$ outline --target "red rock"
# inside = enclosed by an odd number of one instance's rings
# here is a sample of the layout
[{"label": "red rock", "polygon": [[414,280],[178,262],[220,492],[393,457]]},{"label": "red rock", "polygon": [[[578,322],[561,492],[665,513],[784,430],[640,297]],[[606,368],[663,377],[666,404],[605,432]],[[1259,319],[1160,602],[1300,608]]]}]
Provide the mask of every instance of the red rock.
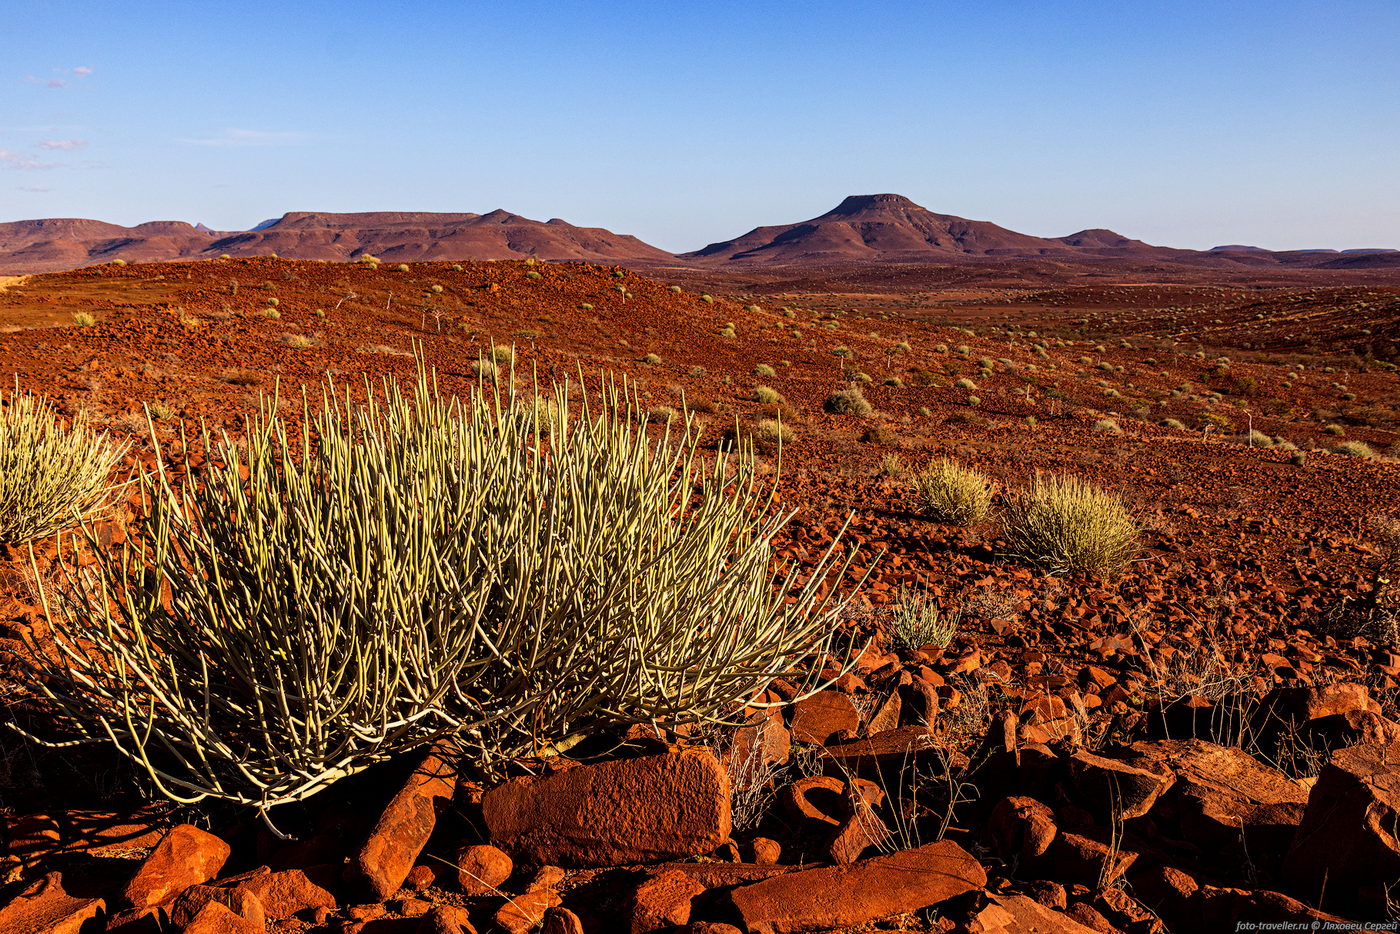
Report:
[{"label": "red rock", "polygon": [[581,921],[576,914],[569,910],[561,907],[556,907],[548,910],[545,915],[540,934],[584,934],[584,929]]},{"label": "red rock", "polygon": [[123,903],[137,909],[151,907],[170,900],[190,886],[203,883],[213,878],[223,866],[231,851],[228,844],[216,836],[186,823],[172,828],[146,858],[122,893]]},{"label": "red rock", "polygon": [[1057,835],[1048,855],[1051,874],[1056,881],[1068,884],[1080,884],[1095,889],[1111,885],[1133,865],[1139,854],[1085,835],[1062,832]]},{"label": "red rock", "polygon": [[1027,702],[1021,709],[1019,733],[1022,742],[1044,744],[1063,739],[1076,745],[1082,742],[1082,729],[1062,697],[1055,695],[1042,695]]},{"label": "red rock", "polygon": [[649,934],[658,929],[684,925],[690,921],[692,899],[707,889],[692,877],[678,870],[665,870],[650,877],[640,885],[634,894],[629,909],[629,925],[631,934]]},{"label": "red rock", "polygon": [[730,830],[730,808],[727,776],[715,757],[705,748],[682,748],[657,756],[577,766],[539,779],[519,778],[490,790],[482,797],[482,812],[492,840],[509,851],[538,861],[577,866],[608,866],[708,854],[727,840]]},{"label": "red rock", "polygon": [[[1236,931],[1240,922],[1259,923],[1290,923],[1298,926],[1294,930],[1318,930],[1323,922],[1343,923],[1346,919],[1316,910],[1297,900],[1281,893],[1265,890],[1249,890],[1203,886],[1198,893],[1197,898],[1201,913],[1199,931]],[[1345,925],[1337,930],[1363,931],[1364,927]]]},{"label": "red rock", "polygon": [[337,899],[330,889],[334,871],[332,867],[312,867],[305,871],[297,869],[250,874],[220,883],[255,896],[263,906],[267,918],[271,921],[282,920],[304,911],[320,908],[333,909],[337,908]]},{"label": "red rock", "polygon": [[795,871],[795,867],[738,863],[710,863],[663,863],[655,867],[654,871],[677,871],[685,874],[707,889],[727,887],[759,881]]},{"label": "red rock", "polygon": [[494,914],[494,922],[510,934],[523,934],[541,923],[547,911],[560,905],[562,900],[556,892],[547,888],[539,888],[507,899],[506,903]]},{"label": "red rock", "polygon": [[750,843],[754,863],[761,865],[774,865],[780,862],[782,851],[781,844],[777,841],[764,837],[756,837]]},{"label": "red rock", "polygon": [[[1325,893],[1329,905],[1333,898],[1354,899],[1368,886],[1393,885],[1400,876],[1400,744],[1387,745],[1359,745],[1336,751],[1320,773],[1308,799],[1306,811],[1284,864],[1285,877],[1299,894],[1311,900]],[[1366,908],[1373,911],[1382,906],[1367,904]]]},{"label": "red rock", "polygon": [[246,919],[218,901],[209,901],[184,929],[183,934],[264,934],[266,925]]},{"label": "red rock", "polygon": [[859,712],[850,697],[838,691],[829,690],[819,692],[794,704],[791,725],[792,738],[800,742],[821,745],[843,730],[858,731],[860,724]]},{"label": "red rock", "polygon": [[436,873],[432,867],[420,863],[414,866],[410,871],[402,887],[411,891],[420,892],[426,890],[436,883]]},{"label": "red rock", "polygon": [[913,849],[873,858],[845,866],[817,868],[797,871],[734,889],[731,895],[747,929],[754,934],[776,934],[856,926],[881,918],[924,908],[986,885],[986,874],[980,864],[957,844],[947,840]]},{"label": "red rock", "polygon": [[500,849],[490,845],[469,845],[458,851],[456,859],[456,876],[458,885],[466,894],[474,896],[497,894],[500,887],[512,873],[514,867],[510,856]]},{"label": "red rock", "polygon": [[866,738],[825,747],[820,754],[825,772],[840,777],[875,774],[885,767],[898,768],[924,762],[941,754],[941,749],[935,735],[925,727],[904,727],[871,735]]},{"label": "red rock", "polygon": [[1053,811],[1047,805],[1028,797],[1009,797],[1001,800],[993,808],[988,818],[987,831],[996,852],[1005,860],[1028,864],[1033,864],[1045,856],[1059,831]]},{"label": "red rock", "polygon": [[437,752],[428,755],[409,777],[403,787],[388,804],[357,853],[353,854],[346,872],[347,881],[379,900],[392,896],[401,886],[432,833],[438,814],[451,802],[456,780],[455,771]]},{"label": "red rock", "polygon": [[893,691],[877,707],[874,714],[872,714],[867,725],[867,731],[872,734],[898,728],[900,723],[902,703],[898,691]]},{"label": "red rock", "polygon": [[1260,706],[1264,716],[1277,722],[1283,728],[1297,728],[1307,721],[1345,714],[1354,711],[1380,713],[1380,707],[1370,696],[1366,686],[1353,683],[1335,683],[1316,687],[1290,687],[1276,688],[1262,699]]},{"label": "red rock", "polygon": [[1017,895],[991,895],[987,906],[975,915],[970,930],[979,934],[1096,934],[1095,929],[1086,926],[1064,914],[1042,905],[1029,897]]},{"label": "red rock", "polygon": [[1174,776],[1169,769],[1163,768],[1155,772],[1079,749],[1069,759],[1069,773],[1073,784],[1078,793],[1077,802],[1102,818],[1133,819],[1145,816],[1158,798],[1174,782]]},{"label": "red rock", "polygon": [[86,922],[100,914],[106,905],[103,899],[78,897],[67,893],[60,872],[51,872],[23,890],[7,904],[0,906],[0,930],[8,934],[77,934]]},{"label": "red rock", "polygon": [[1133,743],[1129,762],[1154,772],[1165,766],[1177,775],[1175,783],[1153,808],[1153,818],[1175,822],[1180,836],[1214,852],[1217,857],[1232,861],[1240,857],[1242,831],[1245,847],[1256,862],[1287,850],[1297,824],[1301,823],[1308,793],[1278,770],[1257,761],[1242,750],[1193,739]]},{"label": "red rock", "polygon": [[891,833],[865,797],[857,796],[848,799],[851,812],[824,847],[826,853],[835,864],[846,864],[856,862],[871,846],[878,846],[890,837]]},{"label": "red rock", "polygon": [[844,796],[846,782],[838,778],[827,776],[809,776],[799,778],[783,787],[779,794],[779,803],[786,817],[796,825],[799,830],[824,825],[835,827],[839,826],[842,816],[848,809]]},{"label": "red rock", "polygon": [[176,898],[169,912],[171,922],[178,926],[189,925],[210,902],[218,902],[261,929],[266,926],[266,913],[262,902],[253,894],[239,890],[201,884],[187,888]]},{"label": "red rock", "polygon": [[752,712],[748,719],[748,725],[736,730],[733,740],[721,759],[730,775],[759,773],[769,766],[784,763],[788,759],[791,742],[790,735],[783,721],[781,710],[776,707]]},{"label": "red rock", "polygon": [[477,934],[477,930],[472,924],[466,910],[457,906],[439,905],[423,915],[415,934]]},{"label": "red rock", "polygon": [[744,934],[738,927],[722,922],[693,922],[681,929],[680,934]]}]

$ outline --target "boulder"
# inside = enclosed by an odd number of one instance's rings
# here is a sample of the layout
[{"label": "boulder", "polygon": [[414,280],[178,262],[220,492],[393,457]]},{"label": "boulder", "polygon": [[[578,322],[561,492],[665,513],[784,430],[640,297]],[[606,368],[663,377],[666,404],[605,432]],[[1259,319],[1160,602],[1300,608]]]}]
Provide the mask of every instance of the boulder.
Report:
[{"label": "boulder", "polygon": [[1246,856],[1265,868],[1288,848],[1306,806],[1307,792],[1283,773],[1256,760],[1241,749],[1190,739],[1133,743],[1126,761],[1149,772],[1157,772],[1165,768],[1176,774],[1176,781],[1152,808],[1154,821],[1175,823],[1179,839],[1188,840],[1213,855],[1218,863],[1238,865]]},{"label": "boulder", "polygon": [[819,692],[792,705],[791,734],[796,741],[822,746],[842,731],[856,732],[860,725],[860,715],[849,695],[833,690]]},{"label": "boulder", "polygon": [[437,751],[427,755],[384,809],[357,852],[353,854],[346,870],[346,880],[379,901],[389,898],[400,888],[435,827],[438,814],[450,803],[456,784],[456,772]]},{"label": "boulder", "polygon": [[184,824],[170,829],[146,858],[123,890],[121,899],[125,905],[138,910],[167,902],[191,886],[201,884],[215,877],[231,853],[229,845],[218,837],[192,825]]},{"label": "boulder", "polygon": [[482,814],[492,841],[518,857],[573,866],[609,866],[708,854],[727,840],[731,829],[728,777],[710,751],[697,747],[675,749],[662,755],[576,766],[541,778],[518,778],[490,790],[482,796]]},{"label": "boulder", "polygon": [[263,907],[268,921],[284,920],[304,911],[319,909],[334,910],[337,906],[337,899],[330,888],[333,882],[334,867],[324,866],[270,872],[266,871],[249,873],[231,880],[222,881],[218,884],[255,897]]},{"label": "boulder", "polygon": [[266,926],[266,913],[262,902],[253,894],[240,890],[200,884],[187,888],[176,899],[169,911],[170,920],[174,925],[182,927],[192,923],[210,902],[218,902],[260,929]]},{"label": "boulder", "polygon": [[1044,906],[1029,897],[1018,895],[990,895],[988,904],[974,916],[969,928],[977,934],[1099,934],[1094,929],[1081,924],[1063,913]]},{"label": "boulder", "polygon": [[1153,771],[1079,749],[1068,760],[1069,774],[1076,793],[1076,803],[1103,819],[1133,819],[1145,816],[1158,798],[1175,781],[1172,772],[1166,768]]},{"label": "boulder", "polygon": [[991,810],[987,823],[987,833],[994,850],[1002,859],[1023,867],[1034,866],[1045,856],[1059,831],[1053,811],[1041,802],[1029,797],[1007,797],[998,802]]},{"label": "boulder", "polygon": [[1335,930],[1364,931],[1366,926],[1346,924],[1346,919],[1314,909],[1299,901],[1281,893],[1260,889],[1251,890],[1203,886],[1197,896],[1201,914],[1198,930],[1209,931],[1240,931],[1239,922],[1247,922],[1253,925],[1281,923],[1291,925],[1285,929],[1308,931],[1324,929],[1323,925],[1328,922],[1339,924]]},{"label": "boulder", "polygon": [[578,916],[568,909],[560,907],[555,907],[546,911],[541,930],[541,934],[584,934],[584,928]]},{"label": "boulder", "polygon": [[475,896],[497,894],[500,887],[513,872],[513,862],[509,855],[499,848],[489,845],[470,845],[458,850],[456,861],[456,876],[459,887],[468,895]]},{"label": "boulder", "polygon": [[265,934],[266,928],[263,923],[252,921],[237,913],[221,902],[209,901],[183,929],[183,934]]},{"label": "boulder", "polygon": [[857,926],[889,916],[922,909],[985,886],[987,876],[981,865],[956,843],[948,840],[869,859],[845,866],[822,867],[792,872],[734,889],[731,896],[747,930],[753,934],[781,934]]},{"label": "boulder", "polygon": [[59,872],[51,872],[24,889],[7,904],[0,906],[0,930],[8,934],[77,934],[84,924],[101,913],[106,905],[102,899],[81,897],[71,894],[65,887],[63,879]]},{"label": "boulder", "polygon": [[415,934],[477,934],[477,929],[472,925],[467,910],[453,905],[438,905],[422,916]]},{"label": "boulder", "polygon": [[[1355,901],[1368,888],[1393,884],[1400,876],[1400,743],[1388,745],[1358,745],[1336,751],[1320,773],[1308,799],[1306,811],[1284,864],[1285,878],[1299,895],[1311,901],[1323,895],[1327,903]],[[1362,898],[1364,909],[1377,910],[1382,907],[1375,899]]]},{"label": "boulder", "polygon": [[640,885],[632,897],[629,909],[629,929],[632,934],[650,934],[656,930],[684,925],[690,922],[692,900],[707,888],[691,876],[679,870],[664,870],[651,876]]},{"label": "boulder", "polygon": [[533,929],[543,921],[547,913],[561,904],[562,898],[552,889],[537,886],[517,896],[508,897],[505,903],[496,912],[493,919],[496,925],[510,934],[522,934]]}]

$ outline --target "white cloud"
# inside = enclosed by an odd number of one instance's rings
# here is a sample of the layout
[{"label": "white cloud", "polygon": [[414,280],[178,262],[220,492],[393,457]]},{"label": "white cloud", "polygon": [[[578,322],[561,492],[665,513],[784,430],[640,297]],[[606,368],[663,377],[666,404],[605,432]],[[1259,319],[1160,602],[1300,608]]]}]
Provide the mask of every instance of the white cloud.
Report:
[{"label": "white cloud", "polygon": [[70,152],[79,150],[87,146],[89,141],[81,139],[43,139],[36,144],[37,148],[45,150]]},{"label": "white cloud", "polygon": [[50,163],[40,162],[22,154],[10,150],[0,149],[0,165],[17,170],[44,170],[62,167],[62,163]]},{"label": "white cloud", "polygon": [[73,74],[79,77],[87,77],[93,73],[93,68],[89,66],[79,66],[72,69]]},{"label": "white cloud", "polygon": [[[42,86],[53,89],[60,89],[69,87],[69,81],[62,77],[43,78],[30,74],[23,79],[27,83]],[[59,76],[72,76],[82,80],[93,74],[94,69],[89,66],[79,66],[71,68],[52,68],[52,74]]]}]

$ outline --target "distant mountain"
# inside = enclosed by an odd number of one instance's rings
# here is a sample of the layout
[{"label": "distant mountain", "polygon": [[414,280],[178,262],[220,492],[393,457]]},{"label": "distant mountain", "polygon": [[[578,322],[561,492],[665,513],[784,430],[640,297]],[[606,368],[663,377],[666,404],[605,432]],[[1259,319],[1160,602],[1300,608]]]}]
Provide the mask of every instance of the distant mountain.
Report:
[{"label": "distant mountain", "polygon": [[294,212],[241,232],[217,232],[180,222],[156,222],[130,227],[83,219],[49,219],[0,223],[0,273],[31,273],[67,269],[120,258],[134,263],[196,257],[265,255],[273,253],[290,258],[347,261],[364,252],[393,261],[464,259],[504,259],[532,256],[545,261],[578,260],[604,263],[633,262],[674,262],[674,256],[633,237],[598,228],[578,227],[556,218],[543,223],[500,210],[488,214],[401,212],[334,213]]},{"label": "distant mountain", "polygon": [[1147,269],[1174,266],[1248,270],[1267,267],[1393,269],[1400,263],[1400,252],[1381,249],[1276,251],[1236,244],[1198,251],[1156,246],[1104,229],[1087,229],[1063,237],[1045,238],[1012,231],[994,223],[935,213],[898,194],[851,195],[827,213],[800,223],[758,227],[741,236],[677,256],[628,235],[573,225],[557,218],[540,222],[498,209],[489,213],[381,212],[344,213],[290,212],[245,231],[222,232],[177,221],[152,222],[129,228],[94,220],[63,218],[0,223],[0,274],[54,271],[120,259],[143,262],[189,258],[277,254],[289,258],[346,261],[366,252],[390,261],[534,258],[549,261],[577,260],[653,267],[692,264],[705,268],[810,267],[861,264],[937,264],[1041,260],[1059,263],[1125,263]]},{"label": "distant mountain", "polygon": [[724,263],[787,265],[875,262],[944,262],[983,257],[1121,257],[1129,254],[1142,259],[1168,259],[1183,251],[1151,246],[1108,230],[1090,229],[1061,238],[1043,238],[1015,232],[991,223],[932,212],[899,194],[850,195],[831,211],[810,220],[794,224],[757,228],[735,239],[713,244],[682,257],[709,264]]}]

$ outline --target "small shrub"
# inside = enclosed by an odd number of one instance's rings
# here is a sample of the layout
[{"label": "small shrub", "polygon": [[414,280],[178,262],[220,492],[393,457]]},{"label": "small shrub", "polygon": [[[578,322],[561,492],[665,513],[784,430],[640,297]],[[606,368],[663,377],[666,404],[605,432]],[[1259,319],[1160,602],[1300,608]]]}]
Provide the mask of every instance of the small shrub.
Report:
[{"label": "small shrub", "polygon": [[682,287],[678,285],[673,285],[669,287],[671,292],[679,294],[683,291]]},{"label": "small shrub", "polygon": [[736,331],[735,327],[732,323],[728,323],[721,328],[718,335],[725,338],[734,338],[736,335]]},{"label": "small shrub", "polygon": [[1084,572],[1095,574],[1112,574],[1122,569],[1138,550],[1139,528],[1119,496],[1078,478],[1038,475],[1028,488],[1010,497],[1006,506],[1003,529],[1013,555],[1042,566],[1053,573]]},{"label": "small shrub", "polygon": [[988,515],[991,505],[991,490],[986,476],[973,468],[966,468],[947,458],[931,459],[921,471],[911,477],[910,485],[919,498],[924,512],[938,521],[967,526],[983,521]]},{"label": "small shrub", "polygon": [[152,420],[157,421],[164,421],[175,417],[176,411],[173,407],[167,404],[159,402],[155,402],[147,405],[146,410]]},{"label": "small shrub", "polygon": [[1110,419],[1100,419],[1095,422],[1092,430],[1119,435],[1123,434],[1123,430],[1117,421]]},{"label": "small shrub", "polygon": [[16,544],[47,536],[78,523],[106,506],[112,495],[111,474],[125,453],[125,447],[111,444],[106,435],[91,428],[89,414],[82,412],[68,422],[62,421],[49,403],[34,395],[17,393],[0,398],[4,408],[0,410],[0,544]]},{"label": "small shrub", "polygon": [[977,395],[969,395],[966,399],[966,405],[970,407],[979,407],[982,400]]},{"label": "small shrub", "polygon": [[701,301],[707,304],[713,304],[715,300],[712,295],[708,294],[702,294],[700,297]]},{"label": "small shrub", "polygon": [[843,345],[835,347],[831,351],[832,355],[842,358],[849,358],[853,356],[852,351],[847,347]]},{"label": "small shrub", "polygon": [[539,271],[531,269],[526,271],[525,276],[527,279],[534,280],[538,280],[542,279],[542,275]]},{"label": "small shrub", "polygon": [[873,411],[873,407],[858,387],[850,387],[832,393],[826,401],[824,408],[829,413],[862,417],[870,415]]},{"label": "small shrub", "polygon": [[758,364],[753,369],[753,374],[760,377],[770,378],[776,375],[776,371],[772,366],[765,364]]},{"label": "small shrub", "polygon": [[93,327],[96,323],[96,319],[94,315],[86,312],[77,312],[72,315],[73,323],[79,327]]},{"label": "small shrub", "polygon": [[1346,434],[1344,427],[1338,424],[1333,423],[1326,425],[1323,429],[1324,433],[1334,436],[1343,436]]},{"label": "small shrub", "polygon": [[793,430],[787,425],[776,419],[763,419],[758,421],[754,429],[754,435],[761,441],[771,444],[780,444],[790,442],[794,436]]},{"label": "small shrub", "polygon": [[1162,427],[1163,427],[1175,430],[1186,430],[1186,425],[1178,419],[1172,418],[1166,418],[1161,423]]},{"label": "small shrub", "polygon": [[1336,453],[1366,459],[1373,459],[1378,456],[1378,452],[1363,441],[1357,440],[1350,440],[1337,445],[1332,450]]},{"label": "small shrub", "polygon": [[126,266],[127,262],[123,259],[118,258],[112,261],[112,265],[117,266]]},{"label": "small shrub", "polygon": [[1256,429],[1250,431],[1243,436],[1241,440],[1245,445],[1250,447],[1269,448],[1273,447],[1275,443],[1272,437],[1265,433]]},{"label": "small shrub", "polygon": [[656,423],[669,424],[681,416],[678,410],[673,407],[664,405],[650,408],[645,415],[648,422]]},{"label": "small shrub", "polygon": [[654,365],[662,363],[662,359],[657,353],[649,353],[644,357],[643,357],[641,362],[648,364]]},{"label": "small shrub", "polygon": [[280,319],[281,315],[280,311],[274,307],[267,307],[262,312],[262,316],[275,320]]},{"label": "small shrub", "polygon": [[893,647],[912,651],[930,646],[942,648],[950,643],[959,626],[959,616],[946,616],[940,611],[930,593],[905,591],[901,591],[899,600],[890,612],[890,624],[888,633]]},{"label": "small shrub", "polygon": [[878,471],[881,476],[892,477],[897,477],[903,475],[905,467],[902,457],[896,453],[887,453],[881,457]]},{"label": "small shrub", "polygon": [[308,349],[315,346],[315,341],[306,335],[288,334],[282,339],[282,343],[291,349],[300,350]]},{"label": "small shrub", "polygon": [[753,397],[755,401],[764,404],[776,404],[782,402],[782,397],[780,393],[771,387],[765,386],[759,386],[755,389]]},{"label": "small shrub", "polygon": [[872,377],[863,372],[856,372],[851,377],[854,381],[865,384],[869,384],[873,382]]},{"label": "small shrub", "polygon": [[968,378],[961,378],[955,382],[954,387],[965,391],[976,391],[978,387],[974,381]]},{"label": "small shrub", "polygon": [[265,299],[265,304],[272,307],[276,307],[280,306],[280,299],[276,297],[269,297]]}]

